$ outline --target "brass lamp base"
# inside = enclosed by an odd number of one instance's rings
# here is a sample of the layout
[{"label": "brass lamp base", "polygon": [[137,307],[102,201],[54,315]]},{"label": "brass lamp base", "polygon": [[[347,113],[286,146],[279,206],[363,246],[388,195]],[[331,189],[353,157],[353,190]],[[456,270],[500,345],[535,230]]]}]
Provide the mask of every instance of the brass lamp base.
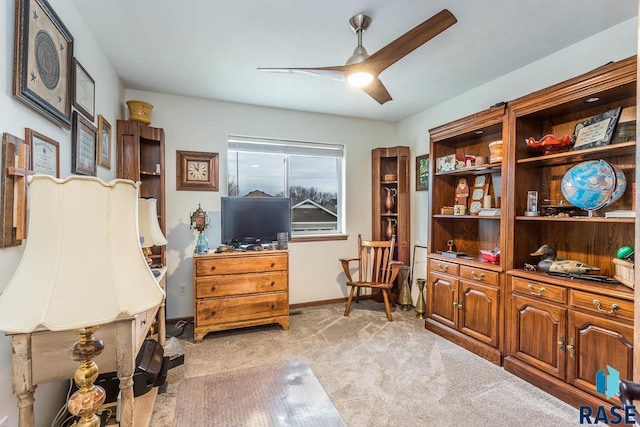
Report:
[{"label": "brass lamp base", "polygon": [[98,328],[98,326],[84,328],[74,329],[73,332],[79,335],[79,341],[75,343],[71,350],[70,355],[72,360],[82,362],[76,371],[74,376],[74,380],[79,389],[71,395],[67,402],[67,406],[70,413],[81,418],[72,425],[79,427],[100,427],[100,420],[95,411],[104,403],[106,396],[105,390],[102,387],[93,385],[99,374],[98,365],[92,360],[97,356],[101,354],[104,348],[104,344],[101,340],[93,338],[93,334]]},{"label": "brass lamp base", "polygon": [[148,248],[143,248],[143,252],[145,256],[145,260],[150,267],[153,262],[152,259],[150,257],[153,253],[151,247],[146,247]]}]

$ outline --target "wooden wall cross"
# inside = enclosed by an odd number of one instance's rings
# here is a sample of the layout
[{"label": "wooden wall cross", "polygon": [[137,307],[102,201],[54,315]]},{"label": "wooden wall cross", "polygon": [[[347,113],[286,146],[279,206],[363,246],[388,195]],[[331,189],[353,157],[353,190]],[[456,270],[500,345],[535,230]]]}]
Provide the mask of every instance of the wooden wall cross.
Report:
[{"label": "wooden wall cross", "polygon": [[7,133],[3,133],[2,142],[2,157],[0,185],[0,248],[20,245],[26,237],[27,207],[27,176],[33,173],[31,166],[31,158],[28,145],[24,140]]}]

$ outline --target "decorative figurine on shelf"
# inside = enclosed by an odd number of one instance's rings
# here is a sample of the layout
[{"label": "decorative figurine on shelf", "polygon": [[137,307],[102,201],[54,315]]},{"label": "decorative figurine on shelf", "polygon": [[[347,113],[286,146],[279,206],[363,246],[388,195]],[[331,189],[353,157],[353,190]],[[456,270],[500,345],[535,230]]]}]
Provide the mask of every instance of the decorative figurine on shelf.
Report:
[{"label": "decorative figurine on shelf", "polygon": [[599,270],[601,269],[575,260],[562,260],[557,258],[555,249],[546,244],[541,246],[536,252],[529,254],[533,256],[545,256],[545,258],[538,262],[537,267],[538,271],[553,273],[568,274],[584,274]]},{"label": "decorative figurine on shelf", "polygon": [[455,204],[464,205],[466,206],[469,195],[469,189],[466,178],[463,177],[459,179],[458,184],[456,188],[455,195],[456,195],[455,200]]},{"label": "decorative figurine on shelf", "polygon": [[397,194],[397,190],[394,188],[387,187],[383,187],[387,194],[386,196],[384,208],[385,207],[387,211],[387,213],[392,213],[393,209],[395,205],[395,201],[394,198],[395,198]]}]

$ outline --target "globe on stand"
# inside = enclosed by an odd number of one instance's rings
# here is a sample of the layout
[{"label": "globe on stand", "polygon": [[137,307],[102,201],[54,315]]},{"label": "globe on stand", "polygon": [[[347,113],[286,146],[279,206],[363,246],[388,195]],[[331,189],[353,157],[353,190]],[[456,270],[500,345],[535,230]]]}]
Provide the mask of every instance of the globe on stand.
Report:
[{"label": "globe on stand", "polygon": [[594,211],[600,209],[613,203],[621,197],[626,187],[626,179],[623,172],[616,167],[603,160],[590,160],[578,164],[569,169],[562,178],[561,185],[561,190],[563,195],[569,202],[577,207],[588,211],[588,216],[592,218]]}]

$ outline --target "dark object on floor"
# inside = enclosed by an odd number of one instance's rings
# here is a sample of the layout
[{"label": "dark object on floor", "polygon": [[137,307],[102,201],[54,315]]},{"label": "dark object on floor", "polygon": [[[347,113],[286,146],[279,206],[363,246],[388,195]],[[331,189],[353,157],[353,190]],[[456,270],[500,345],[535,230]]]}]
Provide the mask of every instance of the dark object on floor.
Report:
[{"label": "dark object on floor", "polygon": [[183,379],[179,384],[174,423],[175,427],[208,426],[247,426],[251,425],[272,426],[346,426],[326,392],[305,361],[301,360],[293,360],[267,365],[257,366],[203,376]]},{"label": "dark object on floor", "polygon": [[[167,364],[163,363],[164,357],[164,351],[162,347],[156,340],[150,339],[146,339],[141,348],[136,359],[136,369],[133,376],[134,384],[134,395],[135,397],[145,394],[154,387],[164,385],[168,369]],[[119,380],[116,372],[112,372],[99,375],[95,383],[103,387],[106,392],[106,398],[105,403],[111,403],[116,401],[119,390]]]}]

